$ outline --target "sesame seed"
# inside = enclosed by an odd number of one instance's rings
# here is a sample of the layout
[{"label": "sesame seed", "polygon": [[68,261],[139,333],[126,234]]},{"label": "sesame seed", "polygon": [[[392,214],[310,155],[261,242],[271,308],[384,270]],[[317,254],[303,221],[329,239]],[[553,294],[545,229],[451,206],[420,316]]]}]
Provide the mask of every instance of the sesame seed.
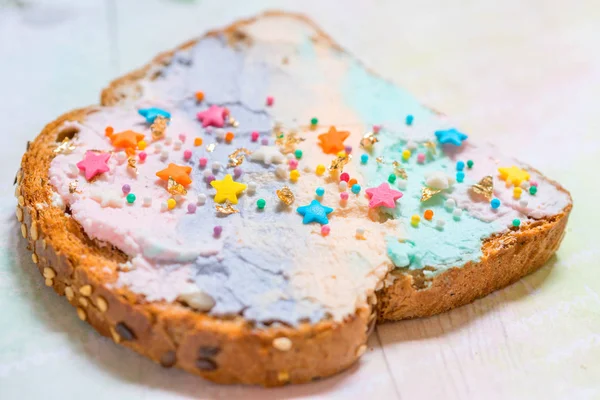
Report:
[{"label": "sesame seed", "polygon": [[79,304],[85,308],[87,308],[89,304],[88,299],[84,297],[80,297],[78,300]]},{"label": "sesame seed", "polygon": [[45,267],[43,270],[43,276],[48,279],[52,279],[56,276],[56,272],[51,268],[49,267]]},{"label": "sesame seed", "polygon": [[107,302],[103,297],[99,296],[96,299],[96,304],[98,309],[102,312],[106,312],[108,309],[108,304]]},{"label": "sesame seed", "polygon": [[32,261],[36,264],[37,264],[39,260],[37,255],[36,253],[32,253]]},{"label": "sesame seed", "polygon": [[21,224],[21,231],[23,238],[27,238],[27,228],[25,224]]},{"label": "sesame seed", "polygon": [[77,314],[80,320],[85,321],[87,318],[86,311],[79,307],[77,309]]},{"label": "sesame seed", "polygon": [[286,371],[282,371],[278,372],[278,380],[281,381],[288,381],[289,379],[289,373]]},{"label": "sesame seed", "polygon": [[51,279],[45,279],[45,285],[49,287],[53,285],[53,280]]},{"label": "sesame seed", "polygon": [[22,222],[23,220],[23,213],[22,209],[18,206],[17,205],[16,211],[16,215],[18,222]]},{"label": "sesame seed", "polygon": [[38,235],[37,224],[33,223],[32,224],[30,230],[30,235],[32,239],[34,241],[38,239]]},{"label": "sesame seed", "polygon": [[92,288],[91,285],[85,285],[81,287],[80,287],[79,291],[81,295],[86,296],[90,296],[92,292]]},{"label": "sesame seed", "polygon": [[359,346],[356,351],[356,357],[360,357],[366,352],[367,346],[364,344],[363,344]]},{"label": "sesame seed", "polygon": [[18,202],[21,207],[25,206],[24,205],[24,198],[21,194],[18,198]]},{"label": "sesame seed", "polygon": [[278,337],[280,338],[275,338],[272,343],[273,347],[281,351],[289,351],[292,347],[292,342],[289,338],[285,337]]},{"label": "sesame seed", "polygon": [[69,286],[66,286],[64,291],[65,293],[65,295],[70,302],[73,299],[74,295],[73,289]]}]

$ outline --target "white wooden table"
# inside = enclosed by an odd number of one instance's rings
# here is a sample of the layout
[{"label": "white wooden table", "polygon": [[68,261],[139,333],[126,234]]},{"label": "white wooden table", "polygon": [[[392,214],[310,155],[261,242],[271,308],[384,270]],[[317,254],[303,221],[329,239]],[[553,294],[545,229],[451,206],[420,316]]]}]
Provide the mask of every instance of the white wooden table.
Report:
[{"label": "white wooden table", "polygon": [[[96,399],[281,398],[294,397],[359,399],[370,398],[431,398],[438,399],[493,398],[600,399],[600,272],[597,230],[600,226],[598,172],[600,153],[598,98],[600,87],[600,53],[597,41],[600,12],[597,1],[457,1],[429,0],[408,2],[384,1],[263,0],[259,1],[127,0],[0,0],[0,115],[2,120],[0,219],[0,399]],[[530,162],[569,188],[576,202],[566,237],[557,256],[540,271],[507,288],[470,305],[436,317],[379,326],[371,338],[369,351],[358,365],[335,377],[311,384],[269,390],[236,386],[220,387],[179,371],[165,370],[102,337],[78,319],[72,307],[44,286],[18,236],[11,184],[27,139],[32,139],[45,124],[68,109],[97,102],[100,90],[113,78],[147,62],[153,55],[203,32],[268,8],[278,8],[307,13],[352,53],[378,72],[416,93],[426,103],[453,116],[470,135],[495,141],[503,150]]]}]

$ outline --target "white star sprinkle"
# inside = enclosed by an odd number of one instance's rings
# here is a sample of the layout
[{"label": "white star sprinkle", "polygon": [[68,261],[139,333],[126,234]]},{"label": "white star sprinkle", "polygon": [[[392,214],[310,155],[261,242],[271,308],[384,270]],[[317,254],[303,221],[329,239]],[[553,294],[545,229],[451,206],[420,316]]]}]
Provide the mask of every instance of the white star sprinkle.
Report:
[{"label": "white star sprinkle", "polygon": [[277,146],[262,146],[257,150],[252,153],[250,157],[251,161],[260,161],[267,165],[274,164],[279,164],[285,161],[285,156],[282,154]]}]

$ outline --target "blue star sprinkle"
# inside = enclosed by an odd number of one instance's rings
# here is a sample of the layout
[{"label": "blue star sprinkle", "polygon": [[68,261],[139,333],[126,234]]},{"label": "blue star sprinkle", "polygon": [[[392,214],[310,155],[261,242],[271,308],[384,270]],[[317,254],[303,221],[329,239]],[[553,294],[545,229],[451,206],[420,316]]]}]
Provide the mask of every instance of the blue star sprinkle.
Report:
[{"label": "blue star sprinkle", "polygon": [[303,224],[308,224],[312,222],[317,222],[322,225],[328,224],[328,220],[327,215],[333,212],[333,208],[328,207],[324,206],[317,200],[313,200],[309,205],[302,206],[297,208],[297,212],[304,217],[303,220]]},{"label": "blue star sprinkle", "polygon": [[143,109],[139,109],[138,112],[141,116],[145,117],[147,123],[150,124],[154,123],[154,120],[159,116],[169,119],[171,118],[171,114],[168,112],[164,110],[157,108],[153,107],[151,108]]},{"label": "blue star sprinkle", "polygon": [[435,135],[440,143],[445,144],[451,144],[456,146],[460,146],[464,140],[468,139],[468,135],[465,134],[459,131],[454,128],[446,130],[440,130],[435,132]]}]

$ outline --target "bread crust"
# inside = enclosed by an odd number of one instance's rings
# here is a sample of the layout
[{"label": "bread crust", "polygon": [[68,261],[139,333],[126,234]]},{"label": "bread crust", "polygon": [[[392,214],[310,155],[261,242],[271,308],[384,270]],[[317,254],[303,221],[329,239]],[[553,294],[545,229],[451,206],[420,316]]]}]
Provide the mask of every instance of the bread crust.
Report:
[{"label": "bread crust", "polygon": [[[398,269],[392,272],[396,278],[393,284],[379,291],[370,310],[360,310],[342,322],[324,321],[314,324],[302,324],[295,328],[280,326],[257,329],[241,317],[217,318],[195,311],[178,303],[146,302],[144,298],[125,289],[110,286],[117,280],[119,265],[128,258],[117,249],[102,245],[87,237],[78,223],[59,207],[52,205],[52,189],[47,174],[64,121],[83,121],[88,114],[98,111],[94,106],[68,112],[48,125],[28,148],[17,177],[17,218],[21,224],[21,233],[28,242],[34,261],[47,284],[76,307],[78,316],[89,323],[100,333],[166,367],[178,367],[218,383],[239,383],[275,386],[291,383],[302,383],[334,374],[352,365],[365,351],[367,338],[377,322],[433,315],[471,302],[511,283],[541,267],[557,249],[563,237],[571,205],[552,218],[524,225],[519,229],[491,238],[484,243],[482,261],[450,269],[428,281],[421,274]],[[101,94],[101,104],[109,106],[137,97],[141,89],[137,82],[151,73],[152,68],[168,63],[175,51],[193,46],[196,42],[191,40],[173,51],[160,54],[149,64],[112,82]],[[334,46],[333,41],[304,16],[271,12],[262,16],[286,16],[302,20],[313,27],[320,38]],[[239,41],[238,29],[260,17],[240,21],[221,31],[211,31],[207,35],[224,33]],[[279,350],[272,341],[281,337],[287,338],[293,343],[290,350]]]}]

